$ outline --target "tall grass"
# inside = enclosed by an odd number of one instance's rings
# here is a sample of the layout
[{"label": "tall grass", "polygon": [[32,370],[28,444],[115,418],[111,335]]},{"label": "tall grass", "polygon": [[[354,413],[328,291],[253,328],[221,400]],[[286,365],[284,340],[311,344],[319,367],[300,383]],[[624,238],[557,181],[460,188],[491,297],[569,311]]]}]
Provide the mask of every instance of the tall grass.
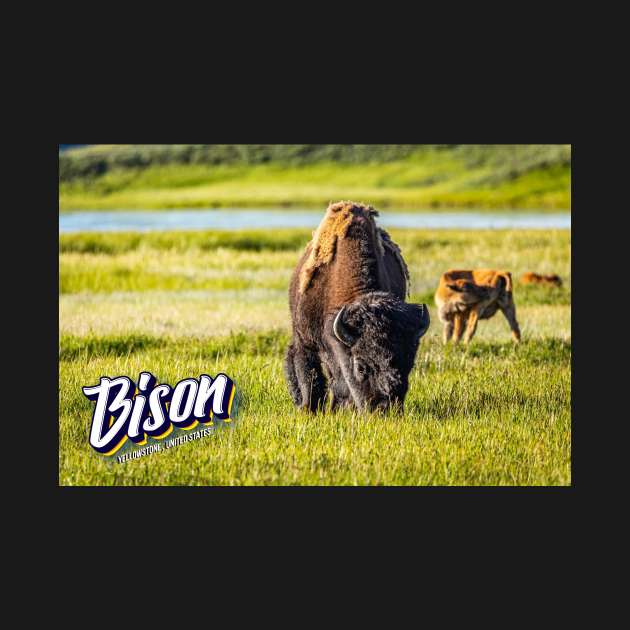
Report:
[{"label": "tall grass", "polygon": [[[118,341],[62,361],[60,365],[60,483],[65,484],[148,484],[225,485],[276,484],[325,485],[334,484],[509,485],[570,484],[571,421],[570,416],[570,343],[557,341],[529,341],[517,349],[501,342],[478,343],[470,348],[443,349],[436,341],[421,344],[403,416],[364,415],[347,411],[313,417],[292,408],[282,376],[281,348],[266,335],[258,342],[250,337],[215,345],[193,340],[169,343],[157,348],[134,346],[135,351],[121,352]],[[135,376],[147,368],[170,385],[192,374],[226,372],[235,378],[240,394],[237,423],[197,442],[121,465],[92,453],[86,443],[92,405],[81,395],[81,386],[96,383],[102,374]]]},{"label": "tall grass", "polygon": [[[282,357],[290,336],[287,281],[310,231],[300,230],[274,233],[237,232],[60,235],[60,344],[59,483],[71,485],[215,484],[220,485],[282,484],[565,485],[571,482],[571,300],[570,235],[568,231],[475,231],[391,230],[410,266],[413,299],[428,302],[433,322],[418,351],[404,414],[380,416],[347,411],[314,417],[293,409],[282,373]],[[235,379],[239,393],[237,422],[201,440],[123,464],[92,453],[87,440],[92,407],[80,390],[103,375],[136,377],[141,370],[151,370],[161,382],[173,384],[186,377],[223,371]],[[450,266],[501,266],[517,275],[526,270],[560,273],[565,283],[561,290],[516,285],[515,298],[524,341],[519,347],[511,344],[509,328],[500,315],[481,323],[470,347],[443,347],[432,297],[440,273]]]}]

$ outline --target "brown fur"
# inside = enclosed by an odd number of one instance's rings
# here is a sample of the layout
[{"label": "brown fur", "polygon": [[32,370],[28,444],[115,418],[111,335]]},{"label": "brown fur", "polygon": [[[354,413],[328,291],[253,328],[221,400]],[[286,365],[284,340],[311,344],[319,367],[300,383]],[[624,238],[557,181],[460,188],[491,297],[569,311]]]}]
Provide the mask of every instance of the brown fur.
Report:
[{"label": "brown fur", "polygon": [[[409,295],[409,288],[410,284],[409,279],[409,273],[407,265],[402,256],[401,250],[397,244],[392,241],[388,233],[381,228],[377,228],[377,233],[383,248],[384,255],[387,263],[392,257],[397,262],[404,277],[407,290],[405,295]],[[385,249],[389,255],[389,256],[385,254]]]},{"label": "brown fur", "polygon": [[548,275],[540,274],[533,272],[525,272],[520,279],[521,284],[538,284],[561,287],[562,285],[562,279],[556,274]]},{"label": "brown fur", "polygon": [[309,245],[309,254],[300,273],[299,293],[304,293],[310,284],[315,270],[323,265],[328,264],[333,260],[335,254],[337,241],[345,237],[352,221],[354,214],[360,213],[367,217],[371,217],[378,213],[370,206],[342,201],[328,206],[324,217],[317,229],[313,234],[313,238]]},{"label": "brown fur", "polygon": [[[296,267],[289,288],[289,301],[293,331],[293,336],[285,358],[285,373],[295,405],[314,410],[321,408],[326,397],[330,397],[332,408],[350,402],[358,406],[386,404],[404,399],[408,383],[407,378],[412,365],[419,340],[430,324],[427,306],[404,303],[409,283],[408,270],[398,247],[384,230],[376,226],[375,218],[379,214],[369,205],[346,201],[330,205]],[[344,322],[354,331],[361,331],[352,346],[346,346],[333,334],[333,322],[345,306]],[[357,360],[369,363],[370,377],[363,381],[353,372]]]},{"label": "brown fur", "polygon": [[[309,326],[318,335],[323,322],[318,320],[325,314],[334,312],[360,295],[370,291],[390,291],[401,299],[405,298],[408,288],[408,272],[398,249],[385,231],[377,227],[374,220],[378,213],[372,206],[348,201],[342,201],[328,206],[325,215],[306,248],[292,276],[289,292],[290,311],[294,312],[299,301]],[[363,234],[369,236],[369,243],[362,243]],[[315,333],[309,341],[315,344],[316,338]]]},{"label": "brown fur", "polygon": [[450,270],[442,274],[435,296],[435,301],[438,308],[438,315],[444,326],[444,343],[452,339],[457,344],[463,332],[465,344],[469,342],[475,334],[478,320],[490,318],[500,309],[508,321],[515,341],[520,341],[520,329],[516,319],[513,295],[513,286],[511,273],[503,270],[480,269],[476,270]]},{"label": "brown fur", "polygon": [[374,219],[379,214],[372,206],[348,201],[341,201],[328,206],[326,213],[307,247],[308,255],[302,266],[299,277],[299,293],[304,293],[308,288],[317,269],[332,262],[335,256],[338,241],[342,240],[346,237],[348,230],[354,219],[365,220],[370,227],[375,237],[375,245],[380,257],[389,259],[393,258],[403,274],[407,293],[409,282],[409,275],[407,265],[403,259],[398,245],[392,241],[388,233],[375,225]]}]

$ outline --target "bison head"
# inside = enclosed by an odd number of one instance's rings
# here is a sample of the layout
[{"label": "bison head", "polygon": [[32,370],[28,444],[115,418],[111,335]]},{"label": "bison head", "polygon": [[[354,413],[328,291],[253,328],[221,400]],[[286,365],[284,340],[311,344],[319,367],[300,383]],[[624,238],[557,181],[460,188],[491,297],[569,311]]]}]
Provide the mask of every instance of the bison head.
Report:
[{"label": "bison head", "polygon": [[402,405],[408,389],[408,377],[413,365],[420,338],[427,331],[430,321],[427,305],[408,304],[389,293],[374,292],[363,296],[354,302],[343,306],[335,315],[331,325],[335,350],[343,375],[357,407],[386,410],[392,405]]}]

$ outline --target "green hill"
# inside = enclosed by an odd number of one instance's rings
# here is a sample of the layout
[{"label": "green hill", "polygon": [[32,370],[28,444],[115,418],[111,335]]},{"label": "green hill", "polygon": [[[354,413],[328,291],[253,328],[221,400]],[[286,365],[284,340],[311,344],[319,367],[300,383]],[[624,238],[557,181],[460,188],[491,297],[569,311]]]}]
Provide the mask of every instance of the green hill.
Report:
[{"label": "green hill", "polygon": [[333,200],[348,198],[371,203],[379,207],[396,207],[414,209],[448,207],[570,209],[571,145],[88,145],[64,150],[59,157],[60,210],[207,207],[291,207],[322,206]]}]

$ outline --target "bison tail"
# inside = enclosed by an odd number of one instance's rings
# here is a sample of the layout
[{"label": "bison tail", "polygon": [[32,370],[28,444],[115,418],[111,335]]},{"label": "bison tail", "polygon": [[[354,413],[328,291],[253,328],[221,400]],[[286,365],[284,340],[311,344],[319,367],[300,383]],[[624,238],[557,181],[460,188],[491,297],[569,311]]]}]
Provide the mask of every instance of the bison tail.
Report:
[{"label": "bison tail", "polygon": [[502,272],[497,274],[497,278],[496,282],[497,286],[499,283],[503,284],[505,291],[511,293],[513,290],[512,276],[510,272]]}]

